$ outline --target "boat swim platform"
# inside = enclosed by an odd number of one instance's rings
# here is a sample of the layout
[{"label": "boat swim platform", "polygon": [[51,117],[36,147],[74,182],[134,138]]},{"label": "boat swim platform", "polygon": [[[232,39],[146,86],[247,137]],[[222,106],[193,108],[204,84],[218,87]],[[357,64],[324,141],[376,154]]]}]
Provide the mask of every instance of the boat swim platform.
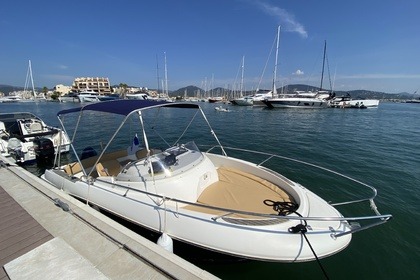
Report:
[{"label": "boat swim platform", "polygon": [[177,256],[116,222],[85,204],[50,185],[0,154],[0,280],[32,279],[58,279],[62,278],[71,279],[218,279],[217,277]]}]

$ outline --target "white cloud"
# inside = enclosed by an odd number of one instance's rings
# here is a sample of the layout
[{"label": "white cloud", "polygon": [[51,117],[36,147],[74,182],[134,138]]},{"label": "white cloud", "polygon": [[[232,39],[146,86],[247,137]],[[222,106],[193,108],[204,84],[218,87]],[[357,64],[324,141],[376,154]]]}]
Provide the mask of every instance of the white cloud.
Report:
[{"label": "white cloud", "polygon": [[296,75],[299,76],[304,75],[304,72],[301,70],[300,69],[296,70],[296,71],[292,73],[292,75]]},{"label": "white cloud", "polygon": [[306,38],[308,37],[307,31],[306,31],[304,26],[296,20],[294,15],[283,9],[279,7],[273,6],[264,2],[256,2],[257,6],[264,12],[269,15],[275,17],[279,20],[279,24],[282,26],[282,30],[284,30],[287,32],[294,32],[298,33],[301,37]]}]

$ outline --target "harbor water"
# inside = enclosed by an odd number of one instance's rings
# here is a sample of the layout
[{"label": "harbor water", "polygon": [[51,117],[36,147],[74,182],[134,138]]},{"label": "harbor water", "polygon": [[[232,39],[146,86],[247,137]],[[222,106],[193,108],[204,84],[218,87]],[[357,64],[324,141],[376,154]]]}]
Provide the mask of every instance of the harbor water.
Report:
[{"label": "harbor water", "polygon": [[[229,112],[217,111],[213,109],[220,104],[200,103],[221,143],[227,146],[278,154],[312,163],[337,171],[376,188],[379,193],[375,201],[381,214],[392,214],[394,218],[386,224],[354,234],[349,247],[337,254],[320,260],[330,279],[418,279],[420,272],[420,229],[420,136],[420,104],[398,103],[380,103],[379,107],[374,109],[326,109],[314,110],[292,109],[271,109],[222,105],[229,108]],[[223,279],[323,279],[324,276],[317,262],[303,263],[271,263],[247,260],[226,261],[213,258],[209,260],[196,258],[196,254],[183,252],[183,247],[175,248],[175,252],[202,268]],[[291,166],[278,171],[312,190],[329,201],[339,201],[354,190],[350,189],[344,190],[344,197],[334,197],[328,189],[339,188],[340,181],[329,182],[321,179],[314,179],[312,170],[308,167]],[[74,103],[37,102],[20,102],[18,103],[0,103],[0,113],[11,112],[30,112],[40,117],[49,125],[60,126],[56,116],[57,111],[81,105]],[[92,120],[89,134],[85,136],[86,142],[93,139],[107,128],[106,120]],[[25,167],[34,174],[41,175],[45,166],[34,165]]]}]

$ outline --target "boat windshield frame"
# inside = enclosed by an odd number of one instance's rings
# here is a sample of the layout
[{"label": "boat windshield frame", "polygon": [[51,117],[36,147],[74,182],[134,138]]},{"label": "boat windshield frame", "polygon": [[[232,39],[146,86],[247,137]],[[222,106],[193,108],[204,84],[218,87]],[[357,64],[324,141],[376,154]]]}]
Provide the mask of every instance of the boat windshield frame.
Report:
[{"label": "boat windshield frame", "polygon": [[[210,129],[211,134],[226,157],[227,155],[224,149],[201,107],[197,104],[185,102],[173,102],[149,100],[121,99],[123,100],[118,100],[104,101],[95,103],[91,103],[84,106],[64,110],[57,112],[57,117],[64,132],[68,134],[64,122],[64,116],[73,113],[79,113],[79,115],[72,138],[71,137],[70,146],[79,164],[83,167],[83,165],[79,156],[73,144],[75,139],[82,116],[84,111],[93,111],[120,115],[125,116],[116,130],[108,142],[103,149],[90,172],[88,173],[82,167],[82,171],[86,177],[91,176],[92,172],[103,156],[107,152],[108,148],[129,118],[134,114],[137,114],[141,124],[142,135],[147,151],[147,156],[150,157],[150,149],[144,124],[142,115],[142,111],[160,108],[170,108],[195,109],[199,112]],[[60,163],[55,162],[54,166],[60,166]],[[188,127],[182,132],[184,134]],[[194,120],[196,114],[193,117]]]}]

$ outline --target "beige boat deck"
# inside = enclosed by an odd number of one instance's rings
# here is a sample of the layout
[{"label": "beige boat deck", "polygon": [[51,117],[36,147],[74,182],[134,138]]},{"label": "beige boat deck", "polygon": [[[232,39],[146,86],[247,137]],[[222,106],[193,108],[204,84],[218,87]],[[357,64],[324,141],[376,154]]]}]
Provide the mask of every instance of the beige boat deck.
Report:
[{"label": "beige boat deck", "polygon": [[[263,214],[269,214],[278,215],[271,206],[264,204],[265,200],[288,202],[294,201],[291,196],[278,186],[264,179],[237,169],[224,167],[218,168],[219,181],[211,185],[204,190],[199,197],[197,202],[204,205],[209,205],[217,207],[241,211]],[[184,208],[191,210],[213,214],[220,215],[226,212],[193,205],[189,205]]]}]

